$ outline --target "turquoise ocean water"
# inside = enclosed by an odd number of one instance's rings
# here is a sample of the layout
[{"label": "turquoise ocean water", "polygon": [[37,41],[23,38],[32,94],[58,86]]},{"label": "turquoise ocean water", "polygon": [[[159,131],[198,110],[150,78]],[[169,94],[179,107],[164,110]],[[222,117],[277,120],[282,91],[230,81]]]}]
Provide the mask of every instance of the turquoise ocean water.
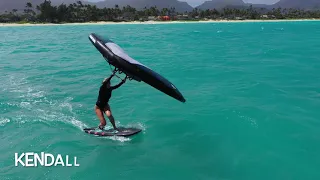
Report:
[{"label": "turquoise ocean water", "polygon": [[[0,179],[7,180],[80,180],[89,179],[176,180],[180,179],[191,180],[313,180],[320,179],[320,44],[320,22],[314,21],[299,22],[222,23],[127,25],[81,25],[25,27],[0,27]],[[132,57],[166,77],[178,88],[187,100],[185,104],[181,103],[146,84],[130,81],[114,92],[110,103],[118,125],[142,127],[143,132],[130,138],[100,138],[84,133],[81,128],[95,126],[99,123],[94,111],[94,106],[101,81],[110,74],[110,68],[88,39],[88,35],[93,32],[108,37],[118,44]],[[80,167],[14,167],[14,152],[44,152],[63,155],[76,156]]]}]

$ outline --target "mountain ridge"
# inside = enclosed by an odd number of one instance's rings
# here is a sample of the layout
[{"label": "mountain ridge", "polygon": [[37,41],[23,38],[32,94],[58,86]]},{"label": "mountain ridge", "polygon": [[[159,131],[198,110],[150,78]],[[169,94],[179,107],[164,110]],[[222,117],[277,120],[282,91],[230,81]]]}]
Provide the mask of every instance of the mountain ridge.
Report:
[{"label": "mountain ridge", "polygon": [[[221,9],[225,7],[234,8],[243,8],[248,7],[251,5],[256,8],[264,8],[269,9],[281,7],[282,8],[294,8],[310,10],[313,9],[320,9],[320,0],[281,0],[276,3],[271,5],[246,3],[241,0],[212,0],[206,1],[202,4],[193,8],[186,2],[175,0],[107,0],[95,2],[90,2],[83,0],[81,2],[84,4],[96,5],[99,8],[114,8],[116,4],[121,8],[124,6],[129,5],[137,9],[137,10],[141,10],[145,7],[150,8],[151,6],[155,6],[159,9],[166,8],[170,9],[171,7],[175,8],[176,12],[180,12],[191,11],[196,8],[201,10],[212,9]],[[11,11],[15,9],[23,11],[27,2],[31,2],[34,8],[35,7],[45,1],[43,0],[0,0],[0,11]],[[68,4],[77,2],[77,0],[51,0],[52,5]]]},{"label": "mountain ridge", "polygon": [[309,10],[312,9],[320,9],[320,0],[281,0],[274,4],[269,5],[263,4],[258,4],[246,3],[241,0],[209,0],[211,1],[207,1],[200,5],[194,8],[202,9],[200,10],[213,9],[221,9],[228,6],[232,6],[247,7],[251,5],[254,7],[259,8],[264,8],[269,9],[282,7],[280,8],[296,8]]}]

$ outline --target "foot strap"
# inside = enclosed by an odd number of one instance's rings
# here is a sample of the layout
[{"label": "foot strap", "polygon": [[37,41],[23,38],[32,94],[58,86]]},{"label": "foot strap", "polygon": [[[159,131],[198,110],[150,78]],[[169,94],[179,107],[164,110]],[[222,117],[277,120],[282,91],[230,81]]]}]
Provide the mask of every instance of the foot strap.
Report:
[{"label": "foot strap", "polygon": [[104,130],[104,126],[100,125],[97,127],[101,130]]}]

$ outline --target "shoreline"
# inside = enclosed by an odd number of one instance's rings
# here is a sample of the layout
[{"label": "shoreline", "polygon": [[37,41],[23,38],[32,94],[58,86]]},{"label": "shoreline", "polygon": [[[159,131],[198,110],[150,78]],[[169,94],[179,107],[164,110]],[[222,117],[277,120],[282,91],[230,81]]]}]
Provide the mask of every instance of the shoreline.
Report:
[{"label": "shoreline", "polygon": [[126,22],[114,22],[108,21],[94,22],[74,23],[61,23],[61,24],[43,23],[0,23],[0,27],[21,26],[50,26],[77,25],[113,25],[124,24],[122,25],[131,24],[175,24],[196,23],[233,23],[254,22],[284,22],[305,21],[320,21],[320,19],[276,19],[266,20],[260,19],[258,20],[209,20],[189,21],[146,21],[142,22],[138,21]]}]

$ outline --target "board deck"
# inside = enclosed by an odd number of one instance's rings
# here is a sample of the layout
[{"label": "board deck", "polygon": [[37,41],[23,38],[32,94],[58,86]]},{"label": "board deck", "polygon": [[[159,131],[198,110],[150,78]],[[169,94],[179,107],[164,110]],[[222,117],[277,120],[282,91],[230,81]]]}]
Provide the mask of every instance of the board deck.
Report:
[{"label": "board deck", "polygon": [[86,133],[95,135],[100,136],[122,136],[126,137],[134,135],[142,131],[141,129],[136,128],[132,128],[118,127],[119,131],[115,133],[113,129],[103,130],[97,130],[97,127],[93,127],[91,128],[87,128],[83,129]]}]

